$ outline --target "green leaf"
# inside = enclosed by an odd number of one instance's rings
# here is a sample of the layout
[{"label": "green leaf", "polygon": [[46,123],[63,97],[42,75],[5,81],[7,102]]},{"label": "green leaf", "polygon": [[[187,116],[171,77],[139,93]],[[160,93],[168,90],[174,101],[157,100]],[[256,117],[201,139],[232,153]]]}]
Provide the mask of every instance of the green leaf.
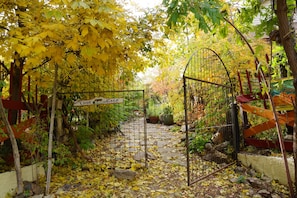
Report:
[{"label": "green leaf", "polygon": [[220,28],[219,32],[221,36],[226,37],[228,33],[228,30],[226,26],[222,26],[224,27]]},{"label": "green leaf", "polygon": [[[4,88],[6,86],[6,82],[4,81],[0,81],[0,89]],[[1,91],[0,93],[2,93]]]},{"label": "green leaf", "polygon": [[179,16],[180,15],[176,12],[175,12],[171,15],[170,19],[171,23],[176,24]]}]

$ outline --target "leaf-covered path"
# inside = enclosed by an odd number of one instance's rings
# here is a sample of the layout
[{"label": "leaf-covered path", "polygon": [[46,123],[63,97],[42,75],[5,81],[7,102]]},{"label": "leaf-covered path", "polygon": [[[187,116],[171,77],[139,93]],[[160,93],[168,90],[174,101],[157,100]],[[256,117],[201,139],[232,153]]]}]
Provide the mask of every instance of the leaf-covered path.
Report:
[{"label": "leaf-covered path", "polygon": [[[148,168],[144,168],[143,164],[135,162],[133,158],[127,156],[126,162],[122,162],[127,170],[135,171],[136,175],[134,179],[118,179],[112,174],[113,170],[109,167],[115,167],[118,152],[109,152],[106,145],[110,145],[116,138],[117,140],[131,138],[123,129],[125,136],[123,136],[119,133],[107,138],[95,141],[96,147],[87,153],[93,158],[93,162],[77,161],[69,168],[55,168],[54,170],[51,189],[53,193],[53,197],[82,197],[86,198],[91,197],[124,197],[128,198],[137,197],[141,198],[146,197],[158,197],[156,198],[168,197],[184,198],[193,197],[261,197],[258,191],[263,190],[256,187],[252,187],[248,182],[244,182],[242,178],[248,177],[239,172],[235,172],[236,166],[234,165],[202,181],[191,186],[187,186],[187,174],[186,167],[185,148],[181,140],[184,135],[183,133],[170,131],[170,127],[158,124],[147,124],[148,151],[151,159],[148,160]],[[272,181],[269,185],[272,190],[273,197],[288,197],[288,193],[286,188]]]}]

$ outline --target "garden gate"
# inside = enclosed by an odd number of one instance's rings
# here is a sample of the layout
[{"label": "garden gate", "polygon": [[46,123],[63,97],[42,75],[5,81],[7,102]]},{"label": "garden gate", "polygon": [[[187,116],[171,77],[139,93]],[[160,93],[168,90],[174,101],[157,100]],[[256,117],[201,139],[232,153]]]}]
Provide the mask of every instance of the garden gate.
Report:
[{"label": "garden gate", "polygon": [[73,106],[76,111],[80,112],[79,115],[88,121],[84,124],[93,129],[99,140],[96,146],[99,147],[100,154],[95,155],[99,157],[98,162],[106,165],[108,169],[116,169],[114,168],[126,169],[130,168],[132,164],[141,164],[147,167],[147,142],[146,117],[144,99],[144,90],[122,90],[118,91],[101,91],[64,93],[62,94],[74,98]]},{"label": "garden gate", "polygon": [[[238,142],[238,132],[236,129],[238,126],[235,121],[237,120],[236,107],[233,103],[234,100],[232,83],[228,72],[223,62],[216,52],[208,48],[202,48],[193,53],[188,62],[184,71],[183,78],[184,94],[185,116],[186,135],[187,157],[187,168],[188,186],[199,181],[224,168],[223,166],[219,164],[215,165],[208,161],[202,160],[199,154],[201,147],[204,147],[204,143],[210,140],[210,137],[215,133],[221,133],[225,136],[229,134],[234,143]],[[236,154],[239,148],[237,144],[233,144],[235,145],[234,153]],[[213,169],[214,165],[217,168]]]}]

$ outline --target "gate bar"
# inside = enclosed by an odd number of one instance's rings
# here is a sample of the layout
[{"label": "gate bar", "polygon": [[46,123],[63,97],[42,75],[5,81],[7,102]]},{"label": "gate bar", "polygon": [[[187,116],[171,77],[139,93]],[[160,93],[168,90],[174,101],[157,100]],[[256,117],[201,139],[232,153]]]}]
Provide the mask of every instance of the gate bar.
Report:
[{"label": "gate bar", "polygon": [[214,85],[221,87],[229,88],[232,89],[232,85],[231,87],[229,86],[224,85],[212,82],[207,81],[194,78],[190,77],[184,76],[185,79],[188,79],[202,82]]},{"label": "gate bar", "polygon": [[148,155],[147,140],[147,127],[146,123],[147,125],[146,118],[146,112],[145,97],[145,90],[142,90],[143,96],[143,107],[144,117],[143,115],[144,119],[144,142],[145,146],[144,144],[145,154],[145,168],[148,168]]},{"label": "gate bar", "polygon": [[190,169],[189,150],[190,152],[189,147],[189,143],[188,126],[188,118],[187,114],[188,116],[187,107],[187,98],[186,81],[186,76],[183,76],[183,80],[184,96],[184,104],[185,116],[185,120],[186,136],[186,155],[187,171],[187,183],[189,187],[191,185],[190,180]]},{"label": "gate bar", "polygon": [[111,91],[113,90],[108,90],[106,91],[81,91],[77,92],[73,91],[69,92],[58,92],[58,94],[71,94],[75,93],[84,94],[99,93],[111,93],[116,92],[114,93],[121,92],[141,92],[145,90],[117,90]]},{"label": "gate bar", "polygon": [[191,185],[200,181],[206,178],[219,172],[223,170],[236,163],[237,162],[233,162],[231,163],[226,165],[222,167],[207,175],[201,177],[191,182],[190,185]]}]

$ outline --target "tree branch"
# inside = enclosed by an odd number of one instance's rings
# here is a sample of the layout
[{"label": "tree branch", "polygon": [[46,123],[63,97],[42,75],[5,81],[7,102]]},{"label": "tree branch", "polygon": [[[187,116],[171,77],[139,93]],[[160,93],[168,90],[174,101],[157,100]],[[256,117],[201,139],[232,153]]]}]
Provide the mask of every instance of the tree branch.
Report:
[{"label": "tree branch", "polygon": [[9,73],[9,69],[5,66],[4,61],[0,61],[0,66],[1,66],[5,69],[7,73]]},{"label": "tree branch", "polygon": [[7,27],[0,25],[0,29],[3,29],[9,31],[9,29]]},{"label": "tree branch", "polygon": [[35,67],[28,71],[24,72],[23,76],[24,75],[26,75],[29,71],[33,71],[43,66],[51,60],[50,58],[46,57],[46,59],[39,65]]}]

